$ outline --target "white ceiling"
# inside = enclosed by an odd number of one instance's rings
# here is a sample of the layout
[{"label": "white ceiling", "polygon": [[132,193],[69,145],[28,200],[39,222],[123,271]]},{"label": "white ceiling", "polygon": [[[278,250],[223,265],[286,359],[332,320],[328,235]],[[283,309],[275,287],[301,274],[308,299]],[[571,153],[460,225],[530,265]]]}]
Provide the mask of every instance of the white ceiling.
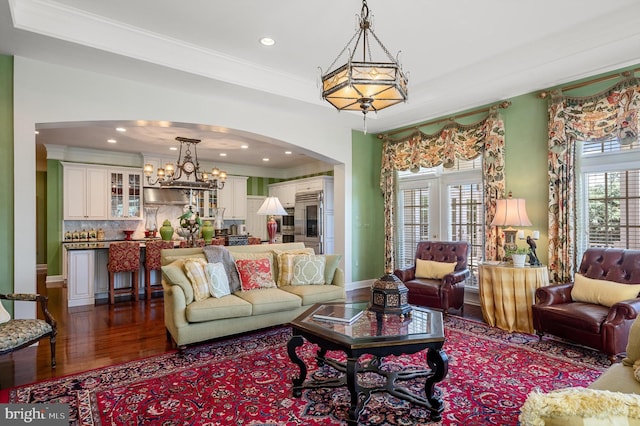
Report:
[{"label": "white ceiling", "polygon": [[[319,97],[319,70],[328,68],[355,31],[361,0],[302,1],[298,0],[191,1],[153,0],[0,0],[0,52],[189,91],[230,95],[252,102],[277,102],[279,107],[305,108],[314,114],[334,114],[337,120],[361,131],[361,113],[339,113]],[[409,102],[367,116],[368,132],[376,133],[461,111],[601,73],[640,63],[640,2],[636,0],[482,0],[394,0],[368,0],[376,34],[393,55],[400,51],[400,60],[409,77]],[[312,159],[312,153],[294,152],[290,157],[282,154],[289,144],[237,130],[181,123],[108,123],[42,124],[37,143],[70,144],[132,152],[163,152],[177,135],[203,139],[199,156],[220,161],[219,152],[228,151],[226,162],[277,167]],[[265,35],[277,40],[273,47],[264,47],[257,41]],[[113,128],[122,124],[128,132],[114,135]],[[249,143],[252,147],[238,155],[240,143]],[[117,144],[104,143],[110,136],[119,140]],[[264,156],[273,159],[267,165],[261,160]]]}]

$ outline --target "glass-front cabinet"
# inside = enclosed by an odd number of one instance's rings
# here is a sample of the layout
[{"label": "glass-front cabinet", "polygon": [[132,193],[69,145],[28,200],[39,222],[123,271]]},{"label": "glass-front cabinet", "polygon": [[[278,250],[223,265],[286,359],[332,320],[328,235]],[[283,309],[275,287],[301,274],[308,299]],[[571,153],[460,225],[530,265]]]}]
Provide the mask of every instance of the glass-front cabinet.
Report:
[{"label": "glass-front cabinet", "polygon": [[143,181],[142,173],[136,170],[120,169],[112,169],[109,174],[110,178],[110,200],[109,219],[134,219],[138,220],[142,219],[142,185]]},{"label": "glass-front cabinet", "polygon": [[214,211],[217,207],[217,190],[213,189],[193,189],[191,191],[192,201],[193,205],[197,206],[197,211],[202,218],[214,218]]}]

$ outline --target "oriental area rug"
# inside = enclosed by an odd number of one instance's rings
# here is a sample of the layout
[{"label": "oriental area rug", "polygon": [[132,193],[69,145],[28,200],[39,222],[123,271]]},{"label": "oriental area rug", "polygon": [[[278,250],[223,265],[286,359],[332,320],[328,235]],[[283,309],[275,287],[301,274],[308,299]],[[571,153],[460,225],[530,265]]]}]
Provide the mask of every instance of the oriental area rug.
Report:
[{"label": "oriental area rug", "polygon": [[[181,354],[175,352],[14,388],[9,391],[9,403],[69,403],[74,424],[85,425],[222,425],[285,426],[344,425],[348,416],[349,398],[347,388],[304,390],[300,398],[293,397],[291,379],[299,370],[288,358],[286,344],[293,331],[285,326],[189,348]],[[479,322],[448,316],[445,320],[445,350],[449,359],[449,374],[436,388],[446,403],[441,423],[431,423],[427,410],[383,393],[374,393],[360,416],[361,425],[518,425],[519,409],[530,391],[537,389],[544,391],[575,386],[589,386],[609,364],[606,357],[600,353],[546,338],[539,342],[537,336],[502,331]],[[425,352],[411,355],[385,358],[385,369],[425,369]],[[333,374],[326,365],[319,369],[313,359],[318,347],[307,342],[297,351],[310,369],[309,374]],[[424,392],[424,377],[402,383],[413,392]],[[342,353],[329,351],[328,356],[344,360]],[[361,380],[381,380],[363,374]]]}]

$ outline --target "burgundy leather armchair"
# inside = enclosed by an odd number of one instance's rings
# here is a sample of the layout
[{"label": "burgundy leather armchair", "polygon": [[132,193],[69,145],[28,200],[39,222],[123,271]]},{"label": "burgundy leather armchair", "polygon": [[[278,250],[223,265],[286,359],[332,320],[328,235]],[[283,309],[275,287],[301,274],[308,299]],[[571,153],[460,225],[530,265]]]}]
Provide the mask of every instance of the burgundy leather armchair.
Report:
[{"label": "burgundy leather armchair", "polygon": [[[538,288],[535,294],[536,301],[532,307],[532,314],[534,327],[541,340],[545,332],[604,352],[612,363],[617,361],[619,356],[625,352],[630,328],[640,309],[640,297],[616,303],[610,307],[596,304],[573,301],[571,294],[574,282]],[[588,278],[611,281],[626,284],[640,284],[640,251],[606,248],[589,248],[585,252],[577,272]]]},{"label": "burgundy leather armchair", "polygon": [[438,309],[442,309],[446,315],[451,307],[463,313],[464,299],[464,287],[465,281],[470,275],[467,263],[469,248],[469,243],[462,241],[451,242],[439,241],[420,241],[417,246],[415,258],[418,259],[452,263],[456,262],[454,272],[446,275],[441,279],[415,278],[416,265],[409,268],[395,270],[394,274],[408,287],[408,303]]}]

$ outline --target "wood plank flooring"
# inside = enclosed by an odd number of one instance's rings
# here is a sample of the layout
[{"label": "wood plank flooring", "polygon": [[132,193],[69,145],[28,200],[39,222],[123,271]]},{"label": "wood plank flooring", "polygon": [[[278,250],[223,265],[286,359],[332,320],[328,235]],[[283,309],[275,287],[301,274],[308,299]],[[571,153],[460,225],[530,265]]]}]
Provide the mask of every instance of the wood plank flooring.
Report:
[{"label": "wood plank flooring", "polygon": [[[132,360],[161,354],[173,349],[166,336],[164,321],[163,301],[161,297],[135,302],[123,301],[114,305],[102,304],[91,306],[71,308],[66,308],[66,288],[46,288],[44,282],[47,277],[43,274],[38,274],[38,291],[49,296],[49,309],[58,323],[58,332],[56,348],[57,367],[53,370],[50,366],[50,354],[48,340],[42,340],[40,345],[23,349],[14,353],[0,356],[0,389],[8,388],[116,364]],[[465,305],[465,317],[482,320],[480,307]],[[366,300],[369,293],[367,288],[349,292],[347,298],[351,300]]]}]

